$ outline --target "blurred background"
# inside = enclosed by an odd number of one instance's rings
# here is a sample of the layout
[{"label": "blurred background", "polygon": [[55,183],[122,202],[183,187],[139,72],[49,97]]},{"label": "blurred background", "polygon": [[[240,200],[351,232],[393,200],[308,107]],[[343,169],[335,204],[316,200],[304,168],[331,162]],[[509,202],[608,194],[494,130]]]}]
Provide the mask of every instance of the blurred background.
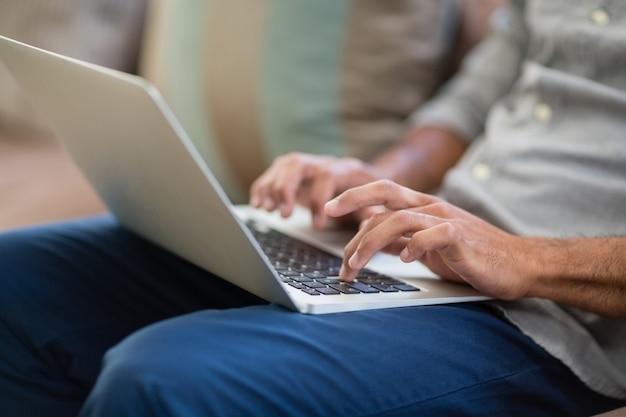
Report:
[{"label": "blurred background", "polygon": [[[29,104],[2,64],[0,58],[0,230],[42,222],[102,212],[104,208],[83,177],[56,142],[52,133],[46,123]],[[37,46],[87,61],[128,72],[137,72],[148,0],[0,0],[0,34]]]},{"label": "blurred background", "polygon": [[[403,135],[406,118],[457,69],[462,56],[487,33],[490,13],[500,4],[500,0],[69,0],[0,0],[0,34],[49,50],[144,77],[156,84],[234,202],[246,202],[248,184],[278,155],[293,150],[370,158]],[[22,95],[0,61],[0,230],[103,212],[105,208],[54,138],[53,132]]]}]

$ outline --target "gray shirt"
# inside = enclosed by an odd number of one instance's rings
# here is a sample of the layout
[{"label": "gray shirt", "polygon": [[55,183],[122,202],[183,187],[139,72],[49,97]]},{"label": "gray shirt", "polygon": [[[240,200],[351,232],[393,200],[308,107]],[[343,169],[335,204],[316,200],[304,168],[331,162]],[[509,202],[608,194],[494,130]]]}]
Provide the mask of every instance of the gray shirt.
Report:
[{"label": "gray shirt", "polygon": [[[626,0],[513,0],[493,16],[493,33],[472,52],[463,69],[439,95],[413,116],[413,123],[443,125],[456,131],[473,143],[460,163],[446,175],[441,194],[448,200],[515,234],[557,237],[626,235]],[[551,354],[562,361],[591,388],[606,395],[626,399],[626,320],[609,319],[547,300],[530,298],[518,301],[497,303],[511,321]]]}]

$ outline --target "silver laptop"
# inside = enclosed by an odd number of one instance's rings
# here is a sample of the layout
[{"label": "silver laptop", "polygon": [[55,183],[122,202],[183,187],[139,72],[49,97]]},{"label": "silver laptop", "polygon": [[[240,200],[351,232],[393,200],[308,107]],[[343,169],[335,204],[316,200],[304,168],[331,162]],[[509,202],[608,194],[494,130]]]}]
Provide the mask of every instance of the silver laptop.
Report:
[{"label": "silver laptop", "polygon": [[[380,254],[362,271],[356,284],[351,285],[338,281],[337,268],[343,245],[349,237],[338,231],[311,231],[307,214],[299,211],[291,219],[232,204],[156,88],[143,78],[65,57],[0,37],[0,60],[5,64],[34,106],[47,121],[56,135],[104,202],[120,223],[138,234],[199,266],[268,301],[299,312],[312,314],[482,300],[487,298],[470,287],[440,280],[419,263],[404,264],[397,258]],[[282,242],[283,250],[271,248],[275,241],[295,238],[304,243]],[[304,255],[292,251],[301,245]]]}]

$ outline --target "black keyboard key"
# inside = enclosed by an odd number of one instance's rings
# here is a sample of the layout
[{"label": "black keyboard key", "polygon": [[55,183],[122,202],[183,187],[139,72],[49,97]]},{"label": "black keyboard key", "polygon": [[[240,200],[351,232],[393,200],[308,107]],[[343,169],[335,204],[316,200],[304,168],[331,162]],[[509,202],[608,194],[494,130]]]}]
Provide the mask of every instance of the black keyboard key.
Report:
[{"label": "black keyboard key", "polygon": [[335,289],[328,287],[323,287],[325,288],[321,288],[315,289],[320,293],[321,293],[325,295],[334,295],[341,294],[341,292]]},{"label": "black keyboard key", "polygon": [[326,285],[335,284],[336,284],[340,283],[340,279],[337,277],[335,278],[325,278],[315,280]]},{"label": "black keyboard key", "polygon": [[330,285],[330,287],[341,292],[341,293],[348,294],[357,294],[361,293],[360,291],[356,289],[345,283],[341,283],[337,284],[334,284]]},{"label": "black keyboard key", "polygon": [[327,275],[318,271],[315,271],[311,272],[305,272],[303,275],[310,278],[315,279],[319,279],[328,277],[327,276]]},{"label": "black keyboard key", "polygon": [[413,286],[406,284],[400,283],[402,284],[393,284],[393,286],[401,291],[405,292],[412,291],[420,291],[419,289]]},{"label": "black keyboard key", "polygon": [[373,287],[368,285],[361,282],[352,282],[348,284],[354,288],[363,293],[377,293],[380,291],[379,290]]},{"label": "black keyboard key", "polygon": [[327,286],[323,284],[318,282],[312,281],[310,282],[306,282],[302,284],[306,286],[306,287],[318,289],[316,288],[323,288]]},{"label": "black keyboard key", "polygon": [[371,286],[381,291],[382,292],[397,292],[400,290],[393,286],[385,283],[372,283]]},{"label": "black keyboard key", "polygon": [[282,275],[287,277],[292,276],[297,276],[301,275],[301,273],[292,269],[276,269],[277,272]]}]

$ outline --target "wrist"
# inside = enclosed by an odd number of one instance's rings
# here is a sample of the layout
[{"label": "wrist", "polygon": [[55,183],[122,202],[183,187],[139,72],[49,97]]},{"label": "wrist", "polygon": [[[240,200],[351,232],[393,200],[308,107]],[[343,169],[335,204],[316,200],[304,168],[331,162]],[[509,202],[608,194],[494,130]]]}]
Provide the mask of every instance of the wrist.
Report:
[{"label": "wrist", "polygon": [[522,249],[521,276],[526,288],[525,293],[522,297],[540,297],[545,298],[547,289],[562,269],[561,252],[558,240],[549,239],[534,237],[524,237],[520,238],[526,243]]},{"label": "wrist", "polygon": [[437,126],[420,126],[410,131],[401,142],[371,164],[385,177],[397,183],[419,191],[428,192],[439,186],[447,170],[456,163],[467,147],[466,141],[459,135],[448,129]]}]

